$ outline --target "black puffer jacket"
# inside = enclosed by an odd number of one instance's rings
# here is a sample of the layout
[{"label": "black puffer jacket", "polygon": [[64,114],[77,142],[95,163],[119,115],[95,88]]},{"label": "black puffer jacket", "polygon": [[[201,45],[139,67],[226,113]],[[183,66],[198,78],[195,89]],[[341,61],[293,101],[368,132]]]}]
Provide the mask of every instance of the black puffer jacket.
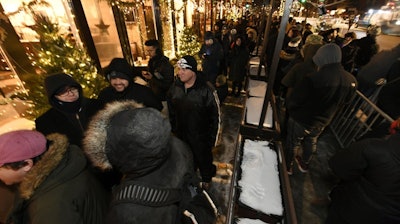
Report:
[{"label": "black puffer jacket", "polygon": [[333,171],[342,181],[331,193],[332,204],[331,209],[349,223],[365,223],[369,224],[382,223],[400,223],[400,133],[391,136],[389,139],[367,139],[354,143],[349,149],[343,150],[332,157],[329,162],[329,165]]}]

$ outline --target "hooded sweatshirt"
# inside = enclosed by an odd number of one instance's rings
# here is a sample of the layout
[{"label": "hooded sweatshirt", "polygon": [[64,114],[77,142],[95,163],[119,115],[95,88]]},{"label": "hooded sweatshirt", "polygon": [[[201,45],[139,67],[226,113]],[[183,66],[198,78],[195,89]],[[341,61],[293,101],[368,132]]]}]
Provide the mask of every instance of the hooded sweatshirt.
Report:
[{"label": "hooded sweatshirt", "polygon": [[291,117],[299,123],[308,128],[317,127],[324,127],[329,124],[335,113],[343,104],[348,102],[354,94],[357,86],[355,78],[342,67],[341,62],[341,51],[339,46],[335,44],[327,44],[319,48],[313,58],[314,63],[318,66],[318,71],[317,71],[306,76],[294,89],[287,101],[287,108]]}]

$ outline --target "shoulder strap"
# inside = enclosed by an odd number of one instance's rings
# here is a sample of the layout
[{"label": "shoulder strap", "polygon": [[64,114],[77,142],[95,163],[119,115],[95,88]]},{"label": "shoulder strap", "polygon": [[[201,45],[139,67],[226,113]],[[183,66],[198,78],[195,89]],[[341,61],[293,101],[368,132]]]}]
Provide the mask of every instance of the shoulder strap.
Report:
[{"label": "shoulder strap", "polygon": [[160,207],[170,205],[179,202],[181,199],[181,189],[175,188],[165,188],[159,187],[133,181],[128,181],[123,183],[114,190],[113,195],[113,199],[112,203],[125,203],[127,202],[142,205],[154,207]]}]

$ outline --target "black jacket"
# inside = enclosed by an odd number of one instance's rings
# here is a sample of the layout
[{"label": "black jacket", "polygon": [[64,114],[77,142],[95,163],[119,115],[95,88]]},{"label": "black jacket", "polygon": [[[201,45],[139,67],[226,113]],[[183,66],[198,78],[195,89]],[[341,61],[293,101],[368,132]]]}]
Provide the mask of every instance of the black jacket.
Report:
[{"label": "black jacket", "polygon": [[214,84],[215,79],[218,74],[220,66],[221,61],[223,58],[223,50],[222,46],[218,41],[214,39],[214,43],[213,44],[208,46],[209,45],[204,44],[202,45],[200,50],[198,54],[201,59],[205,54],[205,58],[202,61],[202,68],[203,73],[207,78],[208,76],[208,81],[210,81]]},{"label": "black jacket", "polygon": [[[97,100],[93,99],[84,98],[82,88],[80,84],[67,75],[61,75],[50,76],[45,82],[46,88],[46,92],[51,108],[35,120],[36,130],[46,135],[54,133],[60,133],[67,136],[70,143],[80,146],[85,130],[90,119],[97,111],[99,106]],[[75,86],[79,91],[79,98],[77,101],[70,103],[62,102],[56,99],[55,95],[60,86]]]},{"label": "black jacket", "polygon": [[343,181],[331,192],[332,207],[341,217],[349,223],[400,223],[400,134],[396,134],[387,139],[367,139],[354,143],[349,149],[343,150],[332,157],[329,161],[329,165],[333,172]]},{"label": "black jacket", "polygon": [[378,53],[379,47],[376,41],[376,37],[375,37],[368,35],[367,36],[360,39],[354,40],[355,45],[359,48],[355,57],[355,63],[357,67],[361,67],[367,64],[371,59],[374,55]]},{"label": "black jacket", "polygon": [[150,59],[148,64],[149,70],[149,71],[153,76],[151,80],[149,80],[149,83],[150,87],[154,93],[160,101],[166,101],[166,95],[168,90],[173,83],[174,81],[174,69],[172,65],[170,64],[169,60],[166,56],[162,55],[156,55],[156,56]]},{"label": "black jacket", "polygon": [[249,51],[245,45],[244,41],[241,46],[239,46],[235,44],[233,48],[231,50],[228,56],[228,63],[230,68],[229,73],[229,79],[234,81],[241,82],[243,81],[246,74],[246,70],[249,59]]},{"label": "black jacket", "polygon": [[326,64],[318,71],[307,75],[294,89],[287,101],[287,108],[290,116],[295,120],[308,128],[315,127],[325,127],[331,120],[338,109],[345,103],[349,101],[354,94],[356,89],[356,80],[351,74],[344,70],[340,63]]},{"label": "black jacket", "polygon": [[190,89],[185,89],[184,84],[178,79],[170,89],[168,95],[168,99],[169,117],[171,122],[172,130],[177,136],[192,146],[209,148],[214,147],[220,123],[220,111],[218,103],[218,97],[213,87],[198,76],[194,84]]},{"label": "black jacket", "polygon": [[128,87],[122,92],[117,92],[112,86],[108,86],[99,93],[98,99],[102,108],[107,103],[115,101],[132,100],[143,104],[147,107],[151,107],[161,111],[163,107],[161,102],[155,95],[151,90],[151,89],[145,86],[132,82],[130,82]]},{"label": "black jacket", "polygon": [[76,113],[68,113],[64,111],[59,110],[53,107],[46,112],[40,116],[35,120],[36,130],[46,135],[53,133],[58,133],[63,134],[67,136],[70,143],[76,145],[81,146],[84,133],[90,119],[95,113],[97,110],[98,105],[96,100],[92,99],[82,98],[81,109]]},{"label": "black jacket", "polygon": [[[176,203],[166,203],[160,193],[159,189],[182,189],[186,176],[194,176],[193,170],[193,158],[189,148],[182,141],[171,135],[169,121],[164,118],[162,122],[148,111],[149,116],[139,117],[133,116],[135,110],[140,110],[143,106],[132,101],[126,102],[115,102],[109,105],[106,110],[101,110],[93,119],[88,129],[84,142],[84,150],[94,165],[102,169],[119,169],[124,175],[120,185],[113,189],[113,200],[109,209],[107,223],[130,224],[157,224],[161,223],[170,224],[177,224],[178,207]],[[139,194],[125,193],[121,198],[120,191],[133,192],[143,186],[150,187]],[[155,195],[155,191],[159,193],[150,200],[135,201],[134,199],[147,198]],[[146,130],[136,128],[144,126],[150,127]],[[160,127],[157,129],[151,128],[156,124]],[[155,201],[160,203],[156,205]],[[147,132],[152,129],[151,133]]]}]

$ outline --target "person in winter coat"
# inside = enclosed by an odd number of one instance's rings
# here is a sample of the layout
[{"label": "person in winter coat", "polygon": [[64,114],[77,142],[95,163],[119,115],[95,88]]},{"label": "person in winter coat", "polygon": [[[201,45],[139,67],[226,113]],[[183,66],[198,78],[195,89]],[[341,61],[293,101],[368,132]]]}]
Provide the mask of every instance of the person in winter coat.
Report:
[{"label": "person in winter coat", "polygon": [[134,75],[134,68],[123,58],[114,58],[106,68],[105,71],[105,75],[106,79],[110,82],[110,86],[103,89],[99,94],[98,99],[102,109],[106,104],[114,101],[133,100],[140,103],[143,103],[145,106],[154,108],[161,111],[163,107],[161,102],[152,91],[150,88],[133,82]]},{"label": "person in winter coat", "polygon": [[114,188],[112,200],[106,223],[131,224],[178,224],[178,204],[180,193],[186,178],[194,177],[193,166],[193,157],[187,145],[177,138],[171,135],[171,127],[169,121],[158,111],[153,108],[147,108],[133,101],[112,102],[94,117],[89,126],[84,142],[84,149],[87,155],[96,166],[104,170],[116,169],[123,173],[122,183]]},{"label": "person in winter coat", "polygon": [[[320,47],[313,58],[314,63],[318,66],[318,71],[307,75],[293,90],[292,94],[287,99],[286,104],[289,117],[287,128],[286,151],[286,159],[289,175],[293,172],[292,168],[294,164],[294,160],[296,161],[299,169],[302,173],[308,172],[308,167],[313,155],[316,151],[318,138],[324,129],[330,122],[337,110],[344,104],[350,101],[356,90],[357,84],[354,76],[343,69],[341,62],[341,49],[337,44],[331,43]],[[303,142],[303,146],[302,155],[296,155],[297,151]]]},{"label": "person in winter coat", "polygon": [[176,63],[179,68],[178,76],[179,77],[171,87],[168,94],[168,98],[169,116],[172,128],[172,132],[179,138],[189,145],[194,156],[194,161],[195,169],[199,169],[204,187],[208,187],[211,180],[216,173],[216,168],[213,164],[213,160],[212,149],[216,144],[220,126],[220,110],[218,102],[218,97],[216,92],[212,85],[201,78],[197,71],[197,63],[193,56],[185,56]]},{"label": "person in winter coat", "polygon": [[220,105],[222,105],[229,93],[229,91],[227,79],[225,75],[219,75],[217,78],[215,85],[215,89],[216,89],[219,100]]},{"label": "person in winter coat", "polygon": [[51,108],[35,120],[36,130],[46,135],[53,133],[60,133],[66,135],[70,143],[81,147],[81,142],[83,138],[84,132],[91,117],[94,115],[98,108],[96,100],[84,97],[83,94],[81,85],[70,76],[64,73],[56,73],[58,74],[53,74],[46,77],[44,84],[46,92]]},{"label": "person in winter coat", "polygon": [[377,80],[383,78],[387,79],[388,73],[392,66],[400,57],[400,43],[394,47],[390,49],[381,51],[372,57],[369,63],[364,66],[357,74],[357,80],[359,84],[359,89],[362,93],[368,97],[377,90],[378,86],[376,84]]},{"label": "person in winter coat", "polygon": [[103,224],[108,205],[108,196],[100,184],[87,168],[87,160],[81,149],[76,146],[69,143],[66,136],[58,134],[51,134],[46,137],[39,132],[28,130],[19,130],[6,133],[0,136],[0,180],[9,185],[18,184],[18,197],[16,198],[15,205],[7,223],[20,224],[52,224],[56,223],[61,224],[81,223],[90,224]]},{"label": "person in winter coat", "polygon": [[378,29],[374,26],[370,26],[372,27],[368,27],[366,36],[360,39],[354,40],[355,44],[358,48],[357,54],[356,54],[354,59],[355,67],[355,74],[362,69],[362,67],[366,65],[370,61],[373,56],[379,52],[379,46],[377,43],[376,38],[378,34]]},{"label": "person in winter coat", "polygon": [[310,34],[308,38],[301,50],[301,54],[303,55],[303,61],[295,64],[283,78],[281,82],[283,86],[287,87],[286,98],[290,95],[296,85],[301,82],[306,75],[315,72],[317,68],[312,59],[317,51],[322,45],[322,36],[315,34]]},{"label": "person in winter coat", "polygon": [[358,142],[353,143],[348,149],[337,152],[329,161],[329,165],[335,175],[341,179],[340,183],[331,191],[330,196],[331,202],[326,222],[327,224],[350,223],[363,223],[368,224],[385,223],[389,224],[400,223],[400,136],[400,118],[392,124],[392,134],[388,139],[380,138],[376,138],[364,139]]},{"label": "person in winter coat", "polygon": [[345,70],[351,73],[353,73],[354,67],[354,60],[358,50],[358,46],[355,44],[354,40],[356,40],[356,33],[354,32],[349,32],[345,34],[344,39],[343,45],[341,46],[342,52],[342,64]]},{"label": "person in winter coat", "polygon": [[204,43],[201,47],[199,52],[198,53],[199,56],[202,60],[202,71],[206,78],[206,80],[213,84],[215,83],[216,79],[217,76],[220,71],[221,61],[223,58],[223,50],[222,46],[219,41],[214,38],[214,34],[210,31],[206,31],[204,39]]},{"label": "person in winter coat", "polygon": [[168,90],[174,81],[174,69],[170,62],[169,63],[169,58],[164,55],[158,41],[153,39],[154,40],[146,40],[145,45],[146,50],[150,56],[150,59],[148,65],[148,71],[142,71],[142,74],[148,82],[150,87],[159,100],[163,103],[163,109],[167,109],[166,98],[166,94]]},{"label": "person in winter coat", "polygon": [[234,44],[228,56],[229,74],[229,78],[232,82],[232,90],[231,95],[233,95],[237,97],[240,96],[240,93],[242,89],[243,82],[247,72],[246,70],[249,59],[249,51],[246,46],[244,41],[246,40],[241,36],[237,36],[235,40]]}]

